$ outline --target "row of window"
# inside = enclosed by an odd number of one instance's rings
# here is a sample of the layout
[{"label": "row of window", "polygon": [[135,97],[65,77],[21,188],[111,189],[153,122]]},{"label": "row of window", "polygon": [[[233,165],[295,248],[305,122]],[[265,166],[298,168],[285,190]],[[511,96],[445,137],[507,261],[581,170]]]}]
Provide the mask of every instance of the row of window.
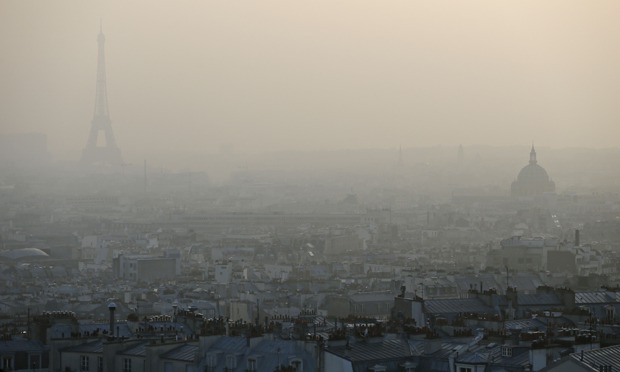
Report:
[{"label": "row of window", "polygon": [[[80,358],[80,372],[91,372],[90,365],[90,357],[86,355],[82,355]],[[103,357],[99,356],[98,355],[96,367],[93,371],[99,372],[103,372]],[[131,372],[131,359],[125,358],[123,361],[123,372]]]},{"label": "row of window", "polygon": [[[90,357],[86,355],[82,355],[80,358],[80,372],[90,372]],[[226,369],[233,370],[237,368],[237,357],[234,355],[227,355],[226,360]],[[207,368],[215,368],[217,364],[217,354],[207,354]],[[258,371],[257,359],[253,357],[247,359],[247,371]],[[128,358],[123,358],[122,372],[132,372],[132,359]],[[290,366],[295,368],[296,371],[302,371],[303,367],[303,363],[301,359],[292,359],[289,364]],[[98,355],[96,369],[92,371],[103,372],[103,357],[99,356]],[[171,367],[167,365],[166,367]]]},{"label": "row of window", "polygon": [[[85,355],[80,356],[80,371],[91,371],[90,368],[90,357]],[[99,372],[103,372],[103,357],[99,356],[97,359],[96,371]]]},{"label": "row of window", "polygon": [[[233,370],[237,368],[237,355],[226,355],[226,369]],[[213,368],[217,366],[217,353],[209,353],[206,360],[207,368]],[[256,357],[251,357],[247,359],[247,371],[258,371],[258,363]],[[296,371],[303,371],[303,363],[301,359],[292,359],[289,364],[290,366],[294,367]]]}]

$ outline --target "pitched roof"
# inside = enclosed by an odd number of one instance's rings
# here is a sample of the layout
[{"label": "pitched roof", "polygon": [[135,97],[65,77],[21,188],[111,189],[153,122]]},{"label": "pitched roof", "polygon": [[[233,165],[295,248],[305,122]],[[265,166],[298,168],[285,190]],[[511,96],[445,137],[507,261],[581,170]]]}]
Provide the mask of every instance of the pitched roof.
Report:
[{"label": "pitched roof", "polygon": [[325,351],[339,356],[352,362],[367,361],[376,361],[406,358],[411,356],[411,352],[408,343],[400,339],[389,339],[378,342],[359,342],[350,344],[349,347],[345,346],[329,346]]},{"label": "pitched roof", "polygon": [[169,359],[187,362],[193,362],[195,357],[196,353],[200,348],[196,345],[188,344],[184,344],[165,353],[161,355],[161,359]]},{"label": "pitched roof", "polygon": [[426,300],[424,304],[427,313],[438,314],[461,313],[465,312],[478,313],[491,313],[495,311],[492,308],[487,306],[480,300],[476,298],[466,298],[464,299],[448,299]]},{"label": "pitched roof", "polygon": [[596,291],[590,291],[586,292],[575,292],[575,304],[597,304],[612,303],[616,303],[620,302],[620,293],[618,292]]},{"label": "pitched roof", "polygon": [[42,343],[37,341],[21,340],[4,340],[0,342],[0,354],[5,353],[10,353],[20,351],[37,351],[41,352],[48,348]]},{"label": "pitched roof", "polygon": [[599,366],[613,366],[615,370],[620,367],[620,345],[615,345],[607,347],[593,350],[584,351],[583,353],[575,353],[571,354],[571,358],[596,370]]},{"label": "pitched roof", "polygon": [[120,354],[129,356],[133,356],[144,357],[146,354],[146,342],[136,345],[131,347],[119,353]]},{"label": "pitched roof", "polygon": [[103,342],[99,339],[90,342],[86,342],[78,345],[68,347],[62,351],[68,352],[83,353],[103,353]]},{"label": "pitched roof", "polygon": [[557,306],[562,305],[562,302],[555,293],[534,293],[532,294],[519,294],[517,298],[518,305],[523,306],[539,306],[550,305]]}]

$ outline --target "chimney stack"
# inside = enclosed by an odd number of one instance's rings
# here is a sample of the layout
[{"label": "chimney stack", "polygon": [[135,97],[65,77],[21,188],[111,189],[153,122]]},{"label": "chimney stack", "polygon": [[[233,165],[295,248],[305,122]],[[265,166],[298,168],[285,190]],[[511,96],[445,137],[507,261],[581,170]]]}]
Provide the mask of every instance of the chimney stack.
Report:
[{"label": "chimney stack", "polygon": [[114,313],[116,308],[116,304],[113,302],[112,302],[108,304],[108,308],[110,313],[109,327],[109,331],[110,337],[114,337],[114,332],[115,320]]},{"label": "chimney stack", "polygon": [[576,247],[580,246],[580,233],[579,229],[576,229],[575,232],[575,241],[574,243]]}]

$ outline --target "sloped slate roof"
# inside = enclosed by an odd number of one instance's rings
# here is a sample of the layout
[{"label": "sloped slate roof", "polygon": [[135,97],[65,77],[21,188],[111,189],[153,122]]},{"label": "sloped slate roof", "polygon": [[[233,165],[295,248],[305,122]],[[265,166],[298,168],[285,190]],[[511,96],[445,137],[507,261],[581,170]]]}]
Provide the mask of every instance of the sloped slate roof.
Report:
[{"label": "sloped slate roof", "polygon": [[87,342],[74,346],[68,347],[62,351],[70,352],[81,353],[103,353],[103,344],[101,340],[94,340],[96,341]]},{"label": "sloped slate roof", "polygon": [[19,340],[4,340],[0,342],[0,354],[5,353],[11,353],[19,351],[37,351],[41,352],[47,349],[46,345],[42,343],[37,341]]},{"label": "sloped slate roof", "polygon": [[446,299],[428,300],[424,302],[427,313],[438,314],[462,313],[466,312],[477,313],[492,313],[495,311],[490,307],[486,306],[483,302],[475,298],[467,298],[465,299]]},{"label": "sloped slate roof", "polygon": [[146,341],[145,343],[141,343],[137,345],[131,347],[125,350],[118,354],[120,354],[129,356],[133,356],[144,357],[146,354]]},{"label": "sloped slate roof", "polygon": [[517,298],[518,304],[521,306],[536,306],[549,305],[558,306],[562,305],[562,303],[556,294],[550,293],[536,293],[532,294],[519,294]]},{"label": "sloped slate roof", "polygon": [[346,346],[329,347],[325,349],[326,351],[337,355],[353,362],[366,361],[375,361],[396,359],[405,358],[411,356],[411,352],[408,344],[400,339],[394,339],[390,340],[384,340],[380,342],[365,343],[361,342],[351,344],[348,349]]},{"label": "sloped slate roof", "polygon": [[181,361],[190,363],[194,361],[194,357],[199,349],[198,345],[184,344],[165,353],[161,355],[161,359],[169,359]]},{"label": "sloped slate roof", "polygon": [[575,293],[575,304],[597,304],[612,303],[616,303],[620,302],[620,293],[611,293],[604,291],[590,291],[586,292],[579,292]]},{"label": "sloped slate roof", "polygon": [[570,354],[572,358],[597,370],[598,367],[603,365],[612,366],[614,370],[620,368],[620,345],[616,345],[599,349],[584,351],[583,354],[583,361],[581,361],[582,353],[576,353]]}]

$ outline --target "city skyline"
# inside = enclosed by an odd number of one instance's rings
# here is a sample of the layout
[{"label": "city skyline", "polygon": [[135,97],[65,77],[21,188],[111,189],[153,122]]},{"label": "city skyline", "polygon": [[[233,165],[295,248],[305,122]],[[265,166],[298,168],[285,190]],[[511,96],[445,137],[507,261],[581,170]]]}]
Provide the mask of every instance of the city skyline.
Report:
[{"label": "city skyline", "polygon": [[0,44],[7,55],[0,67],[0,78],[3,82],[0,133],[35,132],[47,134],[50,151],[61,161],[77,160],[88,133],[92,109],[97,53],[95,40],[101,18],[107,35],[108,90],[117,142],[130,163],[150,159],[174,169],[183,168],[185,158],[220,153],[260,153],[291,150],[308,151],[351,149],[473,145],[524,146],[534,140],[539,147],[617,147],[619,113],[615,108],[618,52],[613,48],[620,33],[610,14],[619,6],[611,1],[585,5],[574,2],[555,3],[556,7],[530,2],[447,4],[400,4],[378,5],[374,3],[294,5],[278,2],[238,5],[188,3],[180,6],[122,7],[120,3],[92,4],[36,4],[49,12],[34,13],[27,2],[3,4]]}]

